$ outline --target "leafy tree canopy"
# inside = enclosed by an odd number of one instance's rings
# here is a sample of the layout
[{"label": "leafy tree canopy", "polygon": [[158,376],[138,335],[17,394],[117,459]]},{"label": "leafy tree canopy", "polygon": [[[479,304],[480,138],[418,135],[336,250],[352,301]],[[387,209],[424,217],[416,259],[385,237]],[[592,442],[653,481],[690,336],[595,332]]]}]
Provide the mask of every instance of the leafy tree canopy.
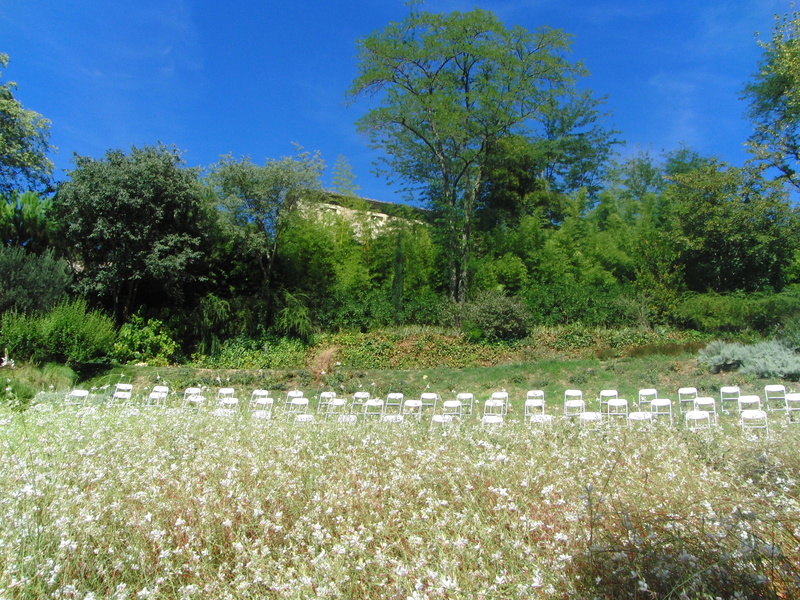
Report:
[{"label": "leafy tree canopy", "polygon": [[132,148],[128,155],[119,150],[108,151],[103,159],[75,156],[75,169],[69,172],[69,180],[61,184],[53,201],[53,212],[63,229],[64,250],[75,268],[79,291],[92,300],[106,303],[123,320],[131,313],[141,288],[153,295],[155,303],[165,295],[175,301],[182,300],[185,286],[196,279],[203,254],[204,203],[197,170],[184,167],[180,152],[175,148],[159,145]]},{"label": "leafy tree canopy", "polygon": [[[49,189],[53,166],[46,154],[54,148],[49,144],[49,121],[34,111],[25,108],[14,96],[16,82],[0,82],[0,195],[8,196],[14,191],[45,190]],[[7,68],[9,60],[9,56],[0,52],[0,67]]]},{"label": "leafy tree canopy", "polygon": [[554,116],[554,106],[563,106],[576,98],[575,79],[585,73],[583,67],[566,61],[570,37],[558,30],[543,28],[531,33],[520,27],[506,28],[493,13],[477,9],[466,13],[434,14],[413,9],[407,18],[359,41],[359,73],[348,93],[351,98],[377,95],[379,102],[360,119],[358,125],[374,146],[382,148],[393,177],[422,192],[439,215],[445,250],[449,258],[450,294],[454,300],[465,301],[467,286],[467,268],[472,248],[472,232],[479,191],[484,181],[488,161],[498,141],[512,134],[536,137]]}]

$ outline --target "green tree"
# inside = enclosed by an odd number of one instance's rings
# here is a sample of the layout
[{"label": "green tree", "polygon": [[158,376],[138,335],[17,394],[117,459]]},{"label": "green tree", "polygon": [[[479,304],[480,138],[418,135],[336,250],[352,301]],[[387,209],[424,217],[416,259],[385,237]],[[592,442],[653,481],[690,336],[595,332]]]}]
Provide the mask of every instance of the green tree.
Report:
[{"label": "green tree", "polygon": [[797,245],[797,216],[785,192],[776,184],[765,181],[758,173],[730,166],[715,159],[705,159],[699,166],[670,176],[670,182],[664,192],[673,211],[681,241],[680,262],[688,290],[700,292],[763,291],[780,291],[785,283],[785,275]]},{"label": "green tree", "polygon": [[[54,148],[49,144],[50,122],[34,111],[25,108],[13,95],[17,84],[13,82],[0,83],[0,195],[6,196],[15,191],[34,190],[44,190],[49,189],[53,166],[46,154]],[[0,66],[4,69],[8,66],[9,56],[0,52]]]},{"label": "green tree", "polygon": [[49,248],[54,231],[54,225],[49,214],[52,204],[52,199],[44,197],[35,192],[29,191],[21,194],[12,191],[7,197],[6,202],[0,201],[0,243],[10,246],[16,246],[23,247],[32,252],[41,253]]},{"label": "green tree", "polygon": [[783,16],[777,16],[770,40],[758,42],[764,52],[758,70],[744,89],[743,97],[749,104],[747,113],[753,125],[754,130],[747,143],[755,161],[765,166],[777,169],[781,177],[800,191],[800,175],[797,170],[800,165],[800,13],[794,12]]},{"label": "green tree", "polygon": [[584,69],[565,60],[570,40],[563,32],[543,27],[532,34],[520,27],[507,29],[492,13],[477,9],[467,13],[435,14],[413,10],[407,18],[359,41],[359,73],[348,93],[350,98],[380,94],[379,106],[368,111],[358,122],[359,129],[368,135],[373,146],[382,148],[395,178],[407,182],[413,190],[421,191],[440,216],[448,258],[449,292],[454,300],[465,301],[477,202],[492,150],[500,139],[513,134],[535,135],[537,127],[548,117],[553,99],[570,100],[575,94],[575,78],[585,73]]},{"label": "green tree", "polygon": [[163,304],[166,297],[174,302],[183,300],[185,287],[199,277],[203,258],[203,232],[206,216],[197,169],[185,168],[178,149],[158,145],[132,149],[128,155],[119,150],[108,151],[103,159],[75,156],[75,168],[69,172],[69,180],[60,185],[53,200],[53,215],[62,228],[63,250],[75,267],[78,291],[93,301],[102,303],[112,309],[118,320],[125,320],[137,305],[139,294],[144,290],[153,304]]},{"label": "green tree", "polygon": [[55,258],[51,249],[40,254],[36,254],[27,250],[23,247],[6,247],[0,246],[0,315],[8,309],[22,313],[44,312],[50,309],[64,297],[71,280],[69,266],[64,260]]},{"label": "green tree", "polygon": [[313,202],[321,187],[320,181],[325,165],[318,153],[311,154],[298,148],[297,156],[267,160],[263,166],[255,165],[248,156],[237,160],[231,156],[225,156],[212,168],[209,179],[221,200],[224,212],[238,228],[248,247],[258,259],[265,289],[269,288],[280,243],[291,216],[304,202]]}]

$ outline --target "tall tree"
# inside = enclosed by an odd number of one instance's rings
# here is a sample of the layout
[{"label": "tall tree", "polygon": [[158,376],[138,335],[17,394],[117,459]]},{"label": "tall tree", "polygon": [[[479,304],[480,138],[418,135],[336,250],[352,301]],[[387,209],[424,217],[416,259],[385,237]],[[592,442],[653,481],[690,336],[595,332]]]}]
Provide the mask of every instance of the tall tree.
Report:
[{"label": "tall tree", "polygon": [[368,111],[358,122],[359,129],[368,135],[373,145],[382,148],[394,176],[424,194],[442,219],[449,262],[449,292],[456,301],[466,300],[467,270],[472,248],[473,227],[478,195],[492,150],[499,140],[511,134],[533,135],[547,116],[553,100],[574,97],[574,79],[586,71],[566,60],[570,37],[558,30],[543,28],[531,33],[520,27],[506,28],[492,13],[478,9],[466,13],[434,14],[412,9],[409,17],[359,41],[359,73],[347,94],[351,98],[380,94],[379,106]]},{"label": "tall tree", "polygon": [[744,90],[743,99],[749,102],[748,115],[755,129],[747,142],[756,162],[777,169],[781,177],[790,183],[795,189],[800,190],[800,111],[800,13],[794,12],[783,16],[777,16],[771,37],[768,41],[759,41],[764,53],[758,70]]},{"label": "tall tree", "polygon": [[120,321],[126,319],[136,305],[140,290],[146,290],[156,303],[161,298],[182,299],[185,285],[196,279],[202,259],[204,208],[197,170],[184,167],[178,149],[158,145],[132,149],[128,155],[118,150],[108,151],[103,159],[75,156],[75,169],[69,172],[69,180],[61,184],[53,200],[53,215],[63,229],[64,250],[74,267],[79,291],[92,300],[112,308]]},{"label": "tall tree", "polygon": [[298,155],[267,160],[263,166],[255,165],[248,156],[237,160],[231,156],[224,156],[212,169],[209,179],[222,201],[225,212],[240,229],[251,251],[258,257],[265,287],[269,287],[280,242],[292,213],[298,209],[302,201],[312,201],[315,193],[321,189],[320,181],[325,165],[318,153],[311,154],[298,148]]},{"label": "tall tree", "polygon": [[[47,158],[47,153],[54,148],[49,144],[50,122],[34,111],[25,108],[13,95],[17,84],[13,82],[0,83],[0,195],[7,196],[15,191],[38,190],[49,189],[53,166],[52,162]],[[0,67],[7,68],[9,60],[9,56],[0,52]]]}]

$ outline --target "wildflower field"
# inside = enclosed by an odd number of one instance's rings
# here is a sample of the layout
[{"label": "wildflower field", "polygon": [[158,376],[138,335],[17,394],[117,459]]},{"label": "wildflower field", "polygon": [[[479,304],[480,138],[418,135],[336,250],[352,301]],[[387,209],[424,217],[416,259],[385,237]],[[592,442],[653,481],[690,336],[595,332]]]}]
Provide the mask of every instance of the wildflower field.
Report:
[{"label": "wildflower field", "polygon": [[66,409],[55,403],[42,403],[22,412],[0,407],[0,598],[488,598],[795,598],[800,596],[800,454],[800,427],[772,415],[769,434],[742,433],[730,415],[711,431],[691,432],[678,425],[640,429],[612,423],[588,430],[558,417],[551,428],[532,428],[516,418],[497,428],[482,428],[473,416],[456,427],[431,429],[429,420],[349,426],[320,422],[299,426],[280,420],[255,420],[245,411],[223,418],[201,409],[90,406]]}]

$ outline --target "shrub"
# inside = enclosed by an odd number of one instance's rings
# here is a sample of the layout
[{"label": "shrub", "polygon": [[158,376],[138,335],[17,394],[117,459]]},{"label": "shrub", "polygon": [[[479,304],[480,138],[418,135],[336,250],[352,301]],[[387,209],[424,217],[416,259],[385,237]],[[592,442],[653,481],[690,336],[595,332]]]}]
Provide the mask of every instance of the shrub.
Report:
[{"label": "shrub", "polygon": [[792,286],[785,291],[778,294],[753,293],[749,294],[740,293],[727,295],[715,294],[697,294],[686,297],[677,308],[675,316],[680,323],[705,332],[734,332],[748,330],[765,331],[798,316],[800,312],[800,295],[798,286]]},{"label": "shrub", "polygon": [[140,362],[145,362],[152,366],[166,366],[172,363],[179,346],[162,322],[156,319],[145,320],[141,315],[134,315],[129,321],[120,328],[113,350],[113,358],[121,363]]},{"label": "shrub", "polygon": [[17,313],[6,313],[2,319],[2,327],[0,331],[0,344],[13,356],[22,360],[29,360],[37,364],[52,362],[73,366],[100,361],[107,358],[112,351],[116,335],[112,319],[101,312],[88,310],[85,300],[60,303],[48,313],[41,316],[28,316]]},{"label": "shrub", "polygon": [[517,298],[509,297],[497,292],[487,291],[478,296],[475,301],[466,304],[463,308],[463,328],[467,336],[473,341],[485,341],[490,342],[519,340],[527,336],[530,319],[530,315],[525,305]]},{"label": "shrub", "polygon": [[0,287],[0,314],[10,310],[24,313],[48,311],[62,298],[71,279],[66,262],[55,258],[51,251],[38,255],[27,252],[24,248],[0,247],[0,279],[3,283]]},{"label": "shrub", "polygon": [[717,340],[711,343],[698,353],[698,363],[707,366],[712,373],[735,370],[741,373],[754,375],[761,378],[800,379],[800,355],[776,340],[768,341],[750,345],[746,345],[739,343],[728,343]]}]

